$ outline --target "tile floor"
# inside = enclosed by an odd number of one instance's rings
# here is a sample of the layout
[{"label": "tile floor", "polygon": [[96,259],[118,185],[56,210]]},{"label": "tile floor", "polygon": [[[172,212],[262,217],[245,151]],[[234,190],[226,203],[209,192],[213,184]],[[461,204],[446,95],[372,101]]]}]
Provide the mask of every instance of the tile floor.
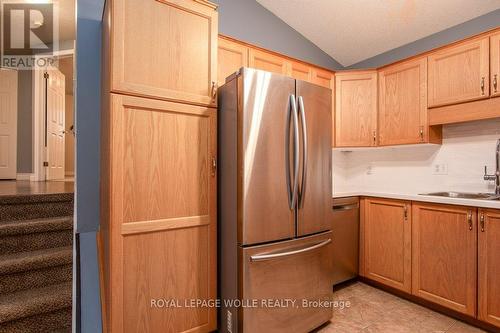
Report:
[{"label": "tile floor", "polygon": [[[369,333],[375,332],[380,333],[425,333],[429,332],[436,333],[479,333],[484,331],[400,298],[360,282],[357,282],[344,288],[334,292],[334,300],[345,301],[346,306],[342,309],[339,307],[335,309],[331,322],[317,331],[319,333],[352,333],[356,332]],[[346,307],[349,300],[350,306]]]}]

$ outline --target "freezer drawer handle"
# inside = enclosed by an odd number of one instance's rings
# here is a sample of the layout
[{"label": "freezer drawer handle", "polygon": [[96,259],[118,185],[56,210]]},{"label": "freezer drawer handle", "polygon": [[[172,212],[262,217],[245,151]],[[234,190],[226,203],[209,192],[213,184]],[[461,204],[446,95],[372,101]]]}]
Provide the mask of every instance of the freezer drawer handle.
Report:
[{"label": "freezer drawer handle", "polygon": [[359,204],[357,202],[356,204],[344,205],[337,206],[333,206],[333,210],[336,211],[341,211],[346,210],[357,209],[359,208]]},{"label": "freezer drawer handle", "polygon": [[286,252],[280,252],[269,254],[265,254],[252,256],[250,257],[251,261],[255,262],[258,261],[263,261],[275,259],[298,254],[314,250],[322,247],[327,245],[327,244],[331,243],[332,239],[328,239],[328,240],[323,241],[312,246],[304,248]]}]

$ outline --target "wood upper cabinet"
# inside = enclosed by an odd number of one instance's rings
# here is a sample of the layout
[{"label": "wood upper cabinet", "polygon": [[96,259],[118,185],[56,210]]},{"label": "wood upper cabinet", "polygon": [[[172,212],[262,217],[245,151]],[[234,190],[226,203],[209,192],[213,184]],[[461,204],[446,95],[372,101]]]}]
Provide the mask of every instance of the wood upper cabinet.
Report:
[{"label": "wood upper cabinet", "polygon": [[428,142],[427,109],[427,58],[421,58],[414,60],[398,64],[384,68],[379,71],[379,111],[378,115],[379,137],[378,145],[386,145],[409,144]]},{"label": "wood upper cabinet", "polygon": [[500,96],[500,32],[498,32],[490,37],[490,64],[491,68],[490,69],[491,91],[491,96]]},{"label": "wood upper cabinet", "polygon": [[428,56],[428,103],[429,107],[453,104],[485,98],[489,97],[489,37],[482,37],[444,48],[435,52]]},{"label": "wood upper cabinet", "polygon": [[318,85],[328,88],[332,89],[332,94],[334,94],[335,77],[333,73],[328,71],[317,68],[312,69],[311,78],[311,82]]},{"label": "wood upper cabinet", "polygon": [[361,71],[359,72],[344,72],[335,74],[335,146],[341,147],[377,146],[377,71]]},{"label": "wood upper cabinet", "polygon": [[237,71],[242,67],[248,67],[248,56],[249,48],[244,45],[219,37],[218,42],[218,87],[222,86],[225,82],[225,79],[232,74]]},{"label": "wood upper cabinet", "polygon": [[413,203],[412,259],[412,293],[417,296],[473,317],[476,313],[477,247],[477,213],[475,208],[457,206],[417,203]]},{"label": "wood upper cabinet", "polygon": [[190,1],[186,0],[111,0],[110,5],[110,14],[109,19],[111,39],[109,53],[111,64],[110,90],[114,92],[195,104],[216,106],[217,64],[217,43],[218,17],[216,6],[205,0]]},{"label": "wood upper cabinet", "polygon": [[249,48],[249,67],[275,73],[286,75],[289,73],[290,64],[288,60],[282,57],[263,51],[257,49]]},{"label": "wood upper cabinet", "polygon": [[411,203],[405,201],[367,198],[363,200],[361,220],[362,239],[361,254],[362,272],[365,277],[403,291],[411,292],[411,231],[412,227],[411,208]]},{"label": "wood upper cabinet", "polygon": [[209,332],[217,329],[216,308],[169,308],[152,306],[152,299],[190,299],[215,300],[217,296],[216,253],[216,173],[211,163],[216,154],[216,109],[204,107],[115,94],[111,94],[109,108],[104,111],[106,120],[103,124],[105,133],[104,150],[108,153],[103,169],[105,180],[102,197],[110,205],[103,210],[103,229],[108,238],[104,241],[109,262],[104,267],[107,277],[105,285],[109,332]]},{"label": "wood upper cabinet", "polygon": [[478,317],[479,319],[500,327],[500,210],[493,210],[481,209],[479,212],[478,241],[479,239],[478,250],[478,256],[479,260],[478,265]]},{"label": "wood upper cabinet", "polygon": [[290,61],[289,68],[289,76],[290,76],[295,79],[304,81],[311,82],[312,74],[312,70],[311,66],[309,66],[300,62],[294,61]]}]

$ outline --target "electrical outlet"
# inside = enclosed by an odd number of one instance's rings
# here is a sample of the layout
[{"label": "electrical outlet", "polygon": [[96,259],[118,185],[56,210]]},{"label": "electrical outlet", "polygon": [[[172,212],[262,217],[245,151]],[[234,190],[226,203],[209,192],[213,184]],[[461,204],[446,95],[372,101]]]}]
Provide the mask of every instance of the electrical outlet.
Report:
[{"label": "electrical outlet", "polygon": [[441,163],[439,164],[434,164],[433,167],[433,174],[436,175],[447,175],[448,173],[448,165],[445,163]]}]

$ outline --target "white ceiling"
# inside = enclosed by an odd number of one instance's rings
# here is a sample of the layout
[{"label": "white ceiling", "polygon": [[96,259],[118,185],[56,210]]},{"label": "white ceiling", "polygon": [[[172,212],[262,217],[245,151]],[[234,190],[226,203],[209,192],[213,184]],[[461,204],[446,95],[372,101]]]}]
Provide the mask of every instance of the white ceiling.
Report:
[{"label": "white ceiling", "polygon": [[344,66],[348,66],[387,51],[406,44],[500,8],[500,0],[256,0],[262,5],[304,36]]}]

